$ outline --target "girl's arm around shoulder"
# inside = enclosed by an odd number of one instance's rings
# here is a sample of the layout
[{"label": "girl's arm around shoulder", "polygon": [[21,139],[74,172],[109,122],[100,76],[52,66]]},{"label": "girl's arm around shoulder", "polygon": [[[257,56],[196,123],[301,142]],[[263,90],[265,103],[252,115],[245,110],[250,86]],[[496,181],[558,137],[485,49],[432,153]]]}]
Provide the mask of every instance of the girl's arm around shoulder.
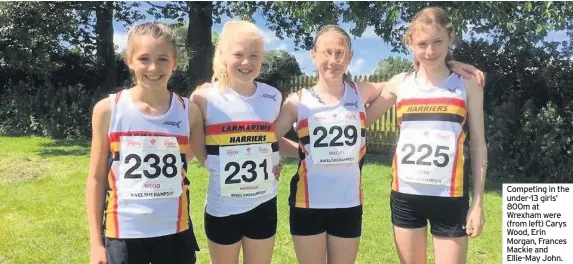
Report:
[{"label": "girl's arm around shoulder", "polygon": [[398,88],[400,84],[404,78],[406,73],[400,73],[391,78],[388,82],[383,82],[384,86],[379,95],[375,97],[373,101],[370,103],[366,109],[366,121],[365,126],[368,127],[372,124],[391,108],[394,104],[396,100],[397,92]]},{"label": "girl's arm around shoulder", "polygon": [[204,164],[207,157],[205,146],[205,131],[204,118],[202,112],[200,108],[195,102],[189,101],[189,113],[190,135],[190,147],[188,151],[188,162],[192,161],[193,155],[194,155],[200,163]]},{"label": "girl's arm around shoulder", "polygon": [[297,120],[297,116],[298,112],[297,107],[299,99],[297,93],[291,93],[286,99],[282,105],[278,116],[274,123],[275,127],[275,131],[277,139],[281,138],[291,129],[293,125]]},{"label": "girl's arm around shoulder", "polygon": [[205,140],[204,120],[202,112],[199,106],[195,103],[189,100],[189,114],[190,136],[190,148],[187,149],[187,161],[190,162],[195,155],[200,163],[204,164],[206,159]]}]

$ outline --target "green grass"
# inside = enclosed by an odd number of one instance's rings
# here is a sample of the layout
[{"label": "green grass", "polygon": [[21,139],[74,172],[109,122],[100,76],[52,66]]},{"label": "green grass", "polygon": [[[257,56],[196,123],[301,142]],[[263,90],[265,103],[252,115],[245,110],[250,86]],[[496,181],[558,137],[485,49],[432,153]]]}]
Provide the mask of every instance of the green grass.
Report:
[{"label": "green grass", "polygon": [[[30,138],[0,137],[0,263],[87,263],[89,259],[88,230],[85,209],[85,181],[88,169],[89,157],[89,146],[86,142],[70,141],[56,141],[49,139],[34,137]],[[362,238],[357,263],[398,263],[393,243],[389,209],[390,169],[382,160],[388,159],[378,156],[369,156],[363,170],[363,178],[365,200]],[[484,234],[478,239],[470,240],[468,263],[501,263],[501,198],[498,190],[487,191],[485,202],[487,222]],[[279,222],[273,263],[297,263],[288,226],[288,183],[296,168],[296,163],[290,162],[285,166],[280,183],[279,204]],[[191,207],[194,226],[201,249],[198,263],[209,263],[208,251],[203,226],[203,210],[207,180],[207,171],[195,162],[189,165],[191,185]],[[434,263],[432,254],[428,254],[430,259],[429,263]]]}]

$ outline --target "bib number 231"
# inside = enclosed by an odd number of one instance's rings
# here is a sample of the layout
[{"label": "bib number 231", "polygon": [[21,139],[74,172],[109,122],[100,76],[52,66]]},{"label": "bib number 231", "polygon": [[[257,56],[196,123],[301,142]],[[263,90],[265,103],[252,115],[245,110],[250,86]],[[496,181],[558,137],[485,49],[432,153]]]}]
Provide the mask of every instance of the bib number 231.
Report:
[{"label": "bib number 231", "polygon": [[224,196],[240,198],[255,198],[269,194],[272,190],[274,182],[274,176],[272,172],[273,165],[272,160],[273,151],[270,144],[254,144],[252,145],[244,145],[220,147],[220,179],[221,195]]}]

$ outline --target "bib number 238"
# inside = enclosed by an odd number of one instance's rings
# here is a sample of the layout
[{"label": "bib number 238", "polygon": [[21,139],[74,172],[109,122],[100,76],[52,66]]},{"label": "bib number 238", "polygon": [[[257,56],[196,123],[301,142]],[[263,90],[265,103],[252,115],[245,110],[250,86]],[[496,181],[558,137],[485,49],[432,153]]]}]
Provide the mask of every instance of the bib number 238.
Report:
[{"label": "bib number 238", "polygon": [[180,196],[182,189],[181,185],[182,179],[182,166],[183,162],[181,156],[180,147],[176,138],[172,137],[135,136],[121,138],[121,145],[119,171],[118,192],[124,199],[144,199],[171,198]]}]

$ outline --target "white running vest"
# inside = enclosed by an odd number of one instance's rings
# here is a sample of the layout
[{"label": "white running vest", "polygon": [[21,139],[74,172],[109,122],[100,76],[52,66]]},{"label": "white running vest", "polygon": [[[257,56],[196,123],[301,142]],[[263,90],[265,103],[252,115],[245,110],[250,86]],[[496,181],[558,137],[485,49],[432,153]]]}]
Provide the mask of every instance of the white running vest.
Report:
[{"label": "white running vest", "polygon": [[169,109],[164,115],[157,117],[147,116],[138,109],[133,102],[129,90],[123,90],[115,94],[111,94],[112,110],[109,132],[110,152],[110,168],[108,176],[109,188],[107,194],[105,216],[105,236],[112,238],[141,238],[162,236],[177,233],[188,229],[190,220],[188,208],[189,206],[186,152],[188,145],[189,128],[187,99],[173,93]]},{"label": "white running vest", "polygon": [[414,74],[406,75],[397,92],[396,111],[400,134],[393,162],[393,176],[392,189],[398,192],[410,194],[449,197],[459,197],[467,195],[468,189],[468,180],[465,171],[464,145],[468,131],[466,103],[467,99],[465,82],[461,76],[453,73],[437,87],[425,87],[416,83]]},{"label": "white running vest", "polygon": [[257,81],[255,94],[249,97],[242,96],[230,88],[220,88],[217,82],[207,93],[207,105],[205,122],[206,126],[206,145],[207,155],[206,166],[210,175],[207,195],[206,212],[211,215],[221,217],[244,213],[277,196],[277,182],[271,169],[279,163],[278,143],[275,132],[274,122],[278,116],[282,100],[281,94],[276,88]]},{"label": "white running vest", "polygon": [[364,106],[360,95],[354,84],[345,83],[344,93],[337,105],[327,106],[321,103],[312,90],[304,89],[299,91],[297,131],[299,139],[299,148],[300,160],[297,174],[291,179],[291,191],[289,199],[289,205],[304,208],[347,208],[361,205],[363,201],[361,178],[361,170],[366,149],[365,140],[365,117]]}]

